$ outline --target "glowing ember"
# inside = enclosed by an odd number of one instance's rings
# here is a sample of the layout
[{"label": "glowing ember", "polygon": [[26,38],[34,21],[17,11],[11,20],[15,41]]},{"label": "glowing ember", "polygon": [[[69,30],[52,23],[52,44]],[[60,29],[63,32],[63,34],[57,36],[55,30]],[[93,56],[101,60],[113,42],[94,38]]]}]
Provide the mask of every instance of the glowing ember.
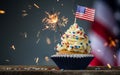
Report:
[{"label": "glowing ember", "polygon": [[109,64],[107,64],[108,68],[111,68],[111,65]]},{"label": "glowing ember", "polygon": [[45,60],[48,62],[49,61],[49,57],[47,56],[45,56]]},{"label": "glowing ember", "polygon": [[4,10],[0,10],[0,14],[5,14],[5,11]]},{"label": "glowing ember", "polygon": [[39,64],[39,57],[37,57],[34,59],[36,64]]},{"label": "glowing ember", "polygon": [[40,8],[38,5],[34,3],[34,5],[36,8]]},{"label": "glowing ember", "polygon": [[47,44],[51,44],[51,42],[50,38],[47,37],[46,40]]},{"label": "glowing ember", "polygon": [[13,45],[10,47],[14,50],[15,50],[15,46]]},{"label": "glowing ember", "polygon": [[47,18],[46,16],[42,21],[45,25],[45,28],[43,29],[47,29],[56,30],[56,28],[60,29],[61,26],[65,26],[67,24],[68,20],[69,19],[64,17],[64,16],[61,18],[59,18],[60,12],[53,13],[51,14],[47,12],[44,12],[47,14]]}]

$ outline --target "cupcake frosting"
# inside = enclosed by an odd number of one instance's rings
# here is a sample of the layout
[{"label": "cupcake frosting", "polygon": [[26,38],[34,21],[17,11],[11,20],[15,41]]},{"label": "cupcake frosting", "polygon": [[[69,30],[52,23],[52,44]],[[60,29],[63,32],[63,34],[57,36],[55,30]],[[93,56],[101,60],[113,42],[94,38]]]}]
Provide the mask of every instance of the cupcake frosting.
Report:
[{"label": "cupcake frosting", "polygon": [[56,49],[58,52],[64,50],[65,51],[76,52],[77,54],[77,52],[85,54],[89,54],[91,50],[90,41],[88,38],[88,37],[85,33],[82,27],[79,27],[77,23],[74,23],[74,24],[70,26],[68,30],[61,36],[61,43],[58,43],[56,47]]}]

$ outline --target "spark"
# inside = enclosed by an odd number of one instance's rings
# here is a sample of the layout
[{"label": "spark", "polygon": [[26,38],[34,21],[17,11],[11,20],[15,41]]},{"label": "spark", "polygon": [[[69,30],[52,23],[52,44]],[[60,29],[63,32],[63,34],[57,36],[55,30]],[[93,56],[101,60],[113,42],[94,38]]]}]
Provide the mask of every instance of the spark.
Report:
[{"label": "spark", "polygon": [[38,44],[40,40],[40,38],[38,38],[36,42],[36,44]]},{"label": "spark", "polygon": [[23,13],[27,12],[25,11],[27,10],[22,10]]},{"label": "spark", "polygon": [[56,1],[59,2],[59,0]]},{"label": "spark", "polygon": [[5,62],[10,62],[10,60],[6,59]]},{"label": "spark", "polygon": [[26,10],[22,10],[22,16],[24,17],[28,15]]},{"label": "spark", "polygon": [[39,57],[37,57],[34,59],[36,64],[40,63],[39,62]]},{"label": "spark", "polygon": [[40,37],[40,33],[42,32],[38,31],[37,36],[38,37]]},{"label": "spark", "polygon": [[32,5],[28,5],[28,8],[31,9],[32,7]]},{"label": "spark", "polygon": [[69,19],[64,17],[64,15],[61,19],[60,16],[59,18],[60,12],[51,13],[51,14],[48,12],[44,12],[48,15],[44,18],[43,18],[42,22],[45,24],[45,28],[42,30],[48,29],[56,31],[57,27],[59,31],[60,29],[60,27],[65,26],[67,24],[68,20]]},{"label": "spark", "polygon": [[27,13],[23,13],[22,16],[24,17],[28,15]]},{"label": "spark", "polygon": [[60,5],[63,6],[63,4]]},{"label": "spark", "polygon": [[47,37],[46,40],[47,44],[51,44],[51,42],[50,38]]},{"label": "spark", "polygon": [[34,3],[34,5],[36,8],[40,8],[38,5]]},{"label": "spark", "polygon": [[109,38],[109,42],[105,42],[104,45],[104,46],[115,47],[117,46],[118,40],[116,39],[112,39],[110,36]]},{"label": "spark", "polygon": [[0,14],[5,14],[5,11],[4,10],[0,10]]},{"label": "spark", "polygon": [[116,58],[118,57],[114,54],[113,57]]},{"label": "spark", "polygon": [[107,64],[108,68],[111,68],[111,65],[109,64]]},{"label": "spark", "polygon": [[14,51],[16,49],[14,45],[11,46],[11,47]]},{"label": "spark", "polygon": [[45,56],[45,60],[48,62],[49,61],[49,57],[47,56]]}]

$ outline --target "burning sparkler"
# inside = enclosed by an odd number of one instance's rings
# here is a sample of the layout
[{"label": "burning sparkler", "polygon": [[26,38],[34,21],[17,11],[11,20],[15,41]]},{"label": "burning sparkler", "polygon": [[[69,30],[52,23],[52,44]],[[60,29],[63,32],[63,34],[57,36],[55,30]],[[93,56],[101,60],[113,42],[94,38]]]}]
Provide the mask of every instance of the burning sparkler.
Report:
[{"label": "burning sparkler", "polygon": [[45,28],[43,29],[50,29],[56,31],[57,27],[59,31],[61,35],[63,33],[60,31],[60,27],[63,26],[65,26],[67,24],[68,20],[68,18],[65,18],[63,15],[62,18],[59,18],[60,12],[51,13],[51,14],[47,12],[44,12],[47,14],[47,18],[46,16],[42,21],[45,25]]}]

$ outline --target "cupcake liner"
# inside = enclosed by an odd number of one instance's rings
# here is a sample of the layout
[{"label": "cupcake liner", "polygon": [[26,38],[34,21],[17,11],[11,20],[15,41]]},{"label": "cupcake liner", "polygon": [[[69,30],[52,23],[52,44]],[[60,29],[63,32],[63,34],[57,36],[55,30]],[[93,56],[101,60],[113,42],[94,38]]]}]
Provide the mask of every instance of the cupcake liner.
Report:
[{"label": "cupcake liner", "polygon": [[51,58],[56,64],[60,69],[69,70],[80,70],[85,69],[93,58],[95,56],[88,54],[89,55],[85,54],[74,54],[72,55],[52,55]]}]

